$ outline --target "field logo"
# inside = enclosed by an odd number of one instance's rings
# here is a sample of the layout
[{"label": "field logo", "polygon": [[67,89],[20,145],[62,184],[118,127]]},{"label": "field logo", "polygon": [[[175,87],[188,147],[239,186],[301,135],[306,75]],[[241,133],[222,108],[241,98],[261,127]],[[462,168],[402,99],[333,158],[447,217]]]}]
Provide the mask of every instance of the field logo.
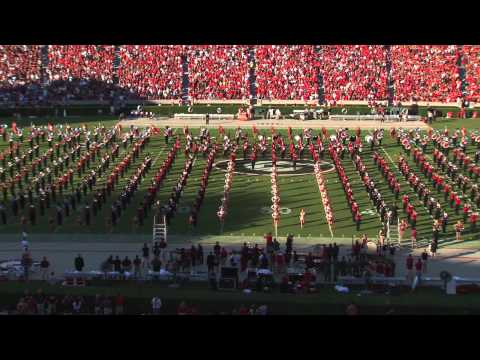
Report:
[{"label": "field logo", "polygon": [[361,211],[362,216],[363,215],[371,215],[371,216],[375,215],[375,211],[371,209],[367,209],[363,211]]},{"label": "field logo", "polygon": [[[283,207],[280,208],[280,213],[283,215],[287,215],[291,213],[293,211],[289,208]],[[270,214],[273,212],[271,208],[272,207],[262,207],[260,210],[261,213],[264,214]]]},{"label": "field logo", "polygon": [[[277,160],[277,172],[279,176],[306,175],[313,174],[314,164],[312,160],[298,160],[296,164],[296,169],[294,169],[292,161],[282,160]],[[236,169],[235,173],[247,175],[257,175],[270,176],[272,169],[272,165],[271,160],[262,160],[256,161],[254,171],[251,167],[251,160],[236,160]],[[320,164],[321,172],[329,172],[334,170],[334,165],[323,160]],[[222,171],[226,171],[228,161],[224,160],[214,164],[214,167]]]}]

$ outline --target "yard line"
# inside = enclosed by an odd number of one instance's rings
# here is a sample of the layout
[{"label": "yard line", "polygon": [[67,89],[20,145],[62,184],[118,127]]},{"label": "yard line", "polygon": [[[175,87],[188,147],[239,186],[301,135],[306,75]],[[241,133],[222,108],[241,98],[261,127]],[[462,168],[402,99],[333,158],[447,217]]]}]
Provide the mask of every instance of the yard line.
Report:
[{"label": "yard line", "polygon": [[164,148],[162,148],[162,149],[159,153],[155,159],[152,164],[152,168],[153,167],[160,156],[163,152],[164,150]]}]

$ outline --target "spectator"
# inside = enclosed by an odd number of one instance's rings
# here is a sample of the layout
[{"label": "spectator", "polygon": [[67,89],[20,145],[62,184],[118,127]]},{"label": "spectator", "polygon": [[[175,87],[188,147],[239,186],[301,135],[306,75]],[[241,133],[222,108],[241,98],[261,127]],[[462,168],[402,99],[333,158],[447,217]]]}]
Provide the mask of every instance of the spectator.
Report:
[{"label": "spectator", "polygon": [[28,248],[27,251],[24,252],[22,256],[21,264],[23,268],[24,272],[24,277],[25,281],[28,281],[29,279],[30,268],[33,262],[28,251]]},{"label": "spectator", "polygon": [[98,294],[95,296],[94,305],[94,313],[95,315],[99,315],[103,314],[103,308],[102,310],[103,305],[103,301],[102,297]]},{"label": "spectator", "polygon": [[160,272],[162,263],[158,257],[156,255],[151,262],[152,270],[152,271],[156,273]]},{"label": "spectator", "polygon": [[156,297],[153,297],[151,301],[152,309],[153,314],[154,314],[158,315],[162,306],[162,302],[160,298],[155,296]]},{"label": "spectator", "polygon": [[122,260],[122,265],[124,272],[126,272],[130,273],[132,269],[132,263],[130,259],[129,259],[127,255],[123,261]]},{"label": "spectator", "polygon": [[420,283],[422,272],[422,259],[420,258],[418,258],[415,264],[416,276],[418,278],[418,282]]},{"label": "spectator", "polygon": [[422,273],[425,274],[427,273],[427,266],[428,256],[427,249],[424,249],[424,250],[421,255],[422,263]]},{"label": "spectator", "polygon": [[206,259],[208,272],[210,273],[214,271],[215,261],[215,257],[212,252],[210,252]]},{"label": "spectator", "polygon": [[187,305],[183,300],[179,305],[177,309],[177,315],[188,315],[189,313],[189,309]]},{"label": "spectator", "polygon": [[83,257],[79,254],[75,259],[74,264],[75,270],[78,272],[82,272],[84,267],[84,261]]},{"label": "spectator", "polygon": [[355,303],[351,303],[347,306],[346,310],[346,314],[352,316],[360,314],[357,306]]},{"label": "spectator", "polygon": [[115,311],[116,315],[123,315],[124,311],[125,299],[122,295],[118,294],[117,295],[115,299]]},{"label": "spectator", "polygon": [[143,267],[148,267],[149,265],[149,256],[150,250],[147,244],[145,242],[144,245],[142,249]]},{"label": "spectator", "polygon": [[72,305],[72,309],[74,314],[80,314],[82,307],[82,299],[81,301],[80,297],[77,297],[73,300]]},{"label": "spectator", "polygon": [[407,282],[409,282],[413,281],[413,270],[414,260],[411,254],[409,254],[406,260],[407,278]]},{"label": "spectator", "polygon": [[134,278],[137,279],[141,277],[142,276],[141,271],[141,266],[142,262],[138,255],[137,254],[133,262],[134,270]]},{"label": "spectator", "polygon": [[44,256],[40,264],[41,279],[44,281],[48,280],[50,264],[46,257]]},{"label": "spectator", "polygon": [[103,305],[102,303],[103,310],[103,314],[106,315],[112,315],[113,311],[112,310],[112,303],[111,299],[107,296],[105,296],[103,300]]}]

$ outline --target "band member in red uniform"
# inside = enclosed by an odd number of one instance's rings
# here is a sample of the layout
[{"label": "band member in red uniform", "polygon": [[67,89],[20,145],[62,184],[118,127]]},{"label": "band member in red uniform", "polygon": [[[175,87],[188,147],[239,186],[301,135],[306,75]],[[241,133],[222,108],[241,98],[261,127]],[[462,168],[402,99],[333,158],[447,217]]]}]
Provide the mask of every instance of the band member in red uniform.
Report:
[{"label": "band member in red uniform", "polygon": [[472,212],[470,215],[470,222],[471,230],[473,233],[476,229],[476,223],[478,219],[478,213],[476,212]]}]

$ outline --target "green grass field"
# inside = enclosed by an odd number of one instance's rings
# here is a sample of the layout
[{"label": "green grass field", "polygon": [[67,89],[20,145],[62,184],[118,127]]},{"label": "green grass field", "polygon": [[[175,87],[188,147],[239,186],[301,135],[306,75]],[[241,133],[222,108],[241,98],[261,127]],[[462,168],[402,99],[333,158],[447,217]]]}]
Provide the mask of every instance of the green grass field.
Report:
[{"label": "green grass field", "polygon": [[[222,234],[216,213],[222,196],[225,172],[214,167],[211,173],[203,204],[200,211],[197,228],[194,232],[187,224],[188,210],[194,200],[199,189],[201,175],[207,161],[199,154],[196,159],[179,204],[177,213],[168,230],[169,234],[186,236],[190,235],[259,236],[274,230],[271,215],[263,209],[271,206],[271,188],[269,172],[257,177],[240,173],[234,176],[227,215]],[[281,176],[279,183],[281,207],[285,208],[281,218],[278,234],[282,239],[290,232],[308,242],[308,238],[330,238],[330,234],[313,170],[304,175]],[[354,193],[363,215],[363,221],[360,231],[356,231],[341,184],[335,171],[324,174],[336,221],[333,235],[337,241],[349,244],[352,237],[365,233],[370,237],[375,237],[380,228],[379,216],[372,211],[373,207],[350,158],[346,156],[342,163],[353,187]],[[153,136],[144,154],[150,153],[153,159],[153,166],[126,212],[123,212],[119,224],[113,229],[112,234],[151,234],[153,221],[151,211],[142,229],[135,228],[132,220],[154,173],[159,169],[168,151],[162,135]],[[77,223],[77,218],[81,213],[78,206],[77,213],[64,219],[64,226],[55,230],[55,234],[103,234],[109,231],[106,220],[110,213],[110,204],[140,161],[137,161],[125,178],[120,180],[116,194],[110,198],[89,227],[80,227]],[[172,168],[157,195],[157,199],[164,204],[168,199],[173,187],[179,179],[186,157],[181,148]],[[378,188],[388,203],[394,203],[394,197],[373,161],[371,150],[364,145],[363,160],[371,176],[377,179]],[[415,204],[418,212],[418,238],[425,243],[430,240],[432,222],[427,212],[414,195]],[[464,126],[471,129],[480,127],[480,119],[441,119],[432,127],[442,129],[446,126],[451,129]],[[68,118],[70,125],[75,127],[87,122],[90,128],[100,123],[110,128],[117,120],[109,117]],[[391,158],[395,163],[402,150],[389,137],[386,131],[383,149],[378,149],[385,158]],[[0,225],[0,232],[4,234],[18,234],[21,230],[19,218],[13,218],[8,202],[9,217],[7,226]],[[49,232],[47,217],[55,214],[52,206],[51,213],[39,219],[37,226],[27,225],[27,233],[45,234]],[[464,242],[455,244],[445,241],[444,245],[463,247],[479,247],[478,234],[466,234]],[[299,224],[299,212],[302,207],[306,212],[306,224],[302,230]],[[413,193],[404,179],[397,173],[403,192]],[[461,217],[448,208],[451,224]],[[17,120],[17,126],[29,126],[31,119]],[[46,124],[50,118],[34,119],[35,124]],[[442,238],[453,238],[453,225]],[[220,151],[214,162],[227,160]],[[97,188],[105,182],[106,174],[97,181]],[[0,139],[0,151],[9,145]],[[418,168],[412,165],[416,173],[425,181]],[[243,156],[239,148],[236,159],[242,160]],[[41,147],[41,154],[48,148],[45,142]],[[28,141],[24,141],[22,149],[28,150]],[[270,137],[270,130],[260,130],[265,135]],[[182,129],[175,129],[180,135],[184,144]],[[470,155],[475,152],[474,146],[469,146]],[[122,147],[118,161],[122,160],[124,152]],[[303,158],[310,160],[307,148]],[[212,136],[218,136],[217,130],[211,130]],[[248,128],[248,133],[251,143],[252,131]],[[200,129],[191,129],[195,136]],[[269,152],[264,160],[271,160]],[[327,153],[324,160],[331,162]],[[66,124],[67,120],[63,119],[58,123]],[[234,131],[230,129],[230,135],[234,136]],[[279,131],[286,136],[286,130]],[[110,173],[113,163],[106,173]],[[239,164],[237,169],[245,169]],[[294,133],[302,131],[298,128]],[[430,145],[428,151],[433,151]],[[390,164],[392,169],[397,168]]]}]

